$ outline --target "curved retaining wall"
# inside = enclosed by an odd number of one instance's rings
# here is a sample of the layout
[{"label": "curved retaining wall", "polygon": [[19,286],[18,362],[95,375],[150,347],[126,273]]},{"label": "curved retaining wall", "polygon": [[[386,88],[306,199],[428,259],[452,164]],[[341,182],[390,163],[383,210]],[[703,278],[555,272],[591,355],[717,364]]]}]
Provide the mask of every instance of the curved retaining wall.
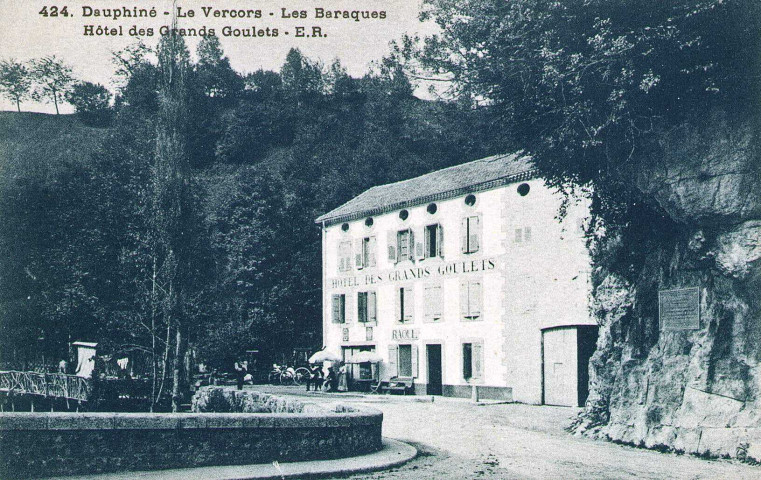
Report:
[{"label": "curved retaining wall", "polygon": [[366,408],[352,408],[350,412],[325,411],[318,413],[188,413],[172,414],[124,413],[0,413],[0,478],[5,479],[198,466],[267,463],[274,461],[297,461],[348,457],[380,450],[382,446],[381,434],[382,412]]}]

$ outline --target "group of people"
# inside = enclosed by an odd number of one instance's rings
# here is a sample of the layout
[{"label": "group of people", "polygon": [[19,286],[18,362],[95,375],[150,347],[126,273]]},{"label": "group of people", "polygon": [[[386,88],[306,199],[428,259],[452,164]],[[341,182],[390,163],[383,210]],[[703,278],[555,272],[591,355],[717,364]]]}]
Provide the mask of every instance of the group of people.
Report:
[{"label": "group of people", "polygon": [[315,391],[321,390],[326,392],[335,391],[348,391],[347,371],[347,367],[344,363],[336,372],[335,366],[325,367],[325,371],[318,365],[310,365],[310,374],[306,382],[306,390],[310,392],[310,386]]}]

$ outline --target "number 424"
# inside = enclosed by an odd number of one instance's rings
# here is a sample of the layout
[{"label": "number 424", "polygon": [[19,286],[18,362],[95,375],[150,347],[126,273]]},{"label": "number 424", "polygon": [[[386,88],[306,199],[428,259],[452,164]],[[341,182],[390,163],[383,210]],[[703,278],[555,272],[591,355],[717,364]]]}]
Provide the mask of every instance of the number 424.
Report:
[{"label": "number 424", "polygon": [[60,10],[58,6],[43,6],[43,8],[39,11],[39,15],[46,17],[56,17],[61,16],[66,17],[70,16],[66,6],[61,7]]}]

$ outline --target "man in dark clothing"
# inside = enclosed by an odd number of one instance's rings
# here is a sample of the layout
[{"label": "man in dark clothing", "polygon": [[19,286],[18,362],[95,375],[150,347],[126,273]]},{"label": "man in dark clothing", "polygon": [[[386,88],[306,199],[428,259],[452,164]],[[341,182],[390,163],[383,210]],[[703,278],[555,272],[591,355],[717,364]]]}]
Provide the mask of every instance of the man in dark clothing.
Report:
[{"label": "man in dark clothing", "polygon": [[310,385],[314,385],[314,391],[317,391],[322,382],[321,381],[321,370],[318,365],[312,365],[310,369],[310,373],[307,379],[306,384],[306,390],[310,392]]},{"label": "man in dark clothing", "polygon": [[235,368],[237,387],[238,390],[242,390],[243,388],[244,381],[247,371],[245,367],[242,362],[236,361],[234,366]]}]

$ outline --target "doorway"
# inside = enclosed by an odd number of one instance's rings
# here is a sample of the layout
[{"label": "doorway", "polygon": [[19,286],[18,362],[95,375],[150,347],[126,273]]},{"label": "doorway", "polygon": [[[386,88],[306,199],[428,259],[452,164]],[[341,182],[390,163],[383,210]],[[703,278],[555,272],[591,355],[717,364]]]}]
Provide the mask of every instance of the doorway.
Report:
[{"label": "doorway", "polygon": [[589,392],[588,387],[589,377],[588,372],[589,360],[594,352],[598,333],[597,326],[569,326],[546,329],[542,332],[543,390],[543,403],[548,405],[571,406],[584,406]]},{"label": "doorway", "polygon": [[429,395],[442,395],[442,353],[440,344],[430,344],[426,346],[427,356],[427,382],[426,393]]}]

